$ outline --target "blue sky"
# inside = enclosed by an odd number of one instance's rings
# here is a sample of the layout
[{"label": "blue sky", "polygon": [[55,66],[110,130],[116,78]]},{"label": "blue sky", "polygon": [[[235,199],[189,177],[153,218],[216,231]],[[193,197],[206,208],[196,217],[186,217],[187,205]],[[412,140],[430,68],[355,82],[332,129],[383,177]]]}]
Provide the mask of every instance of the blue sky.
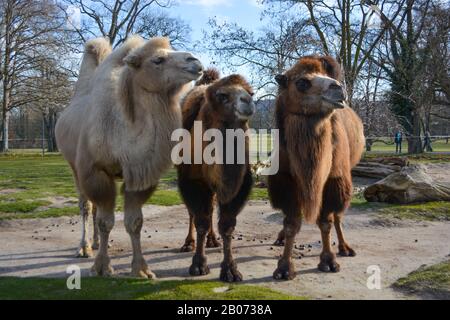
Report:
[{"label": "blue sky", "polygon": [[[178,4],[168,10],[168,13],[172,16],[178,17],[189,23],[192,29],[192,42],[202,39],[203,35],[202,30],[206,29],[208,20],[215,17],[220,21],[235,22],[247,29],[258,30],[261,26],[260,16],[263,10],[263,6],[256,0],[179,0]],[[206,65],[212,60],[206,54],[199,54]]]}]

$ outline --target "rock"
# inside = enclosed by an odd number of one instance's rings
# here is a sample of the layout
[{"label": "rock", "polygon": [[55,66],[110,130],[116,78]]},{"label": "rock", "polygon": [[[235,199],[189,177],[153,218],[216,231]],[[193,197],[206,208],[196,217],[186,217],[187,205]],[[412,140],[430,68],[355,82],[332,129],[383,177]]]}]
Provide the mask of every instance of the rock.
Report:
[{"label": "rock", "polygon": [[404,166],[405,167],[409,165],[409,160],[406,158],[398,158],[393,157],[389,158],[378,158],[367,160],[362,160],[356,167],[352,169],[352,173],[354,176],[372,178],[377,178],[381,179],[401,170]]},{"label": "rock", "polygon": [[370,202],[383,202],[399,204],[416,203],[434,201],[450,201],[450,179],[444,175],[444,177],[432,174],[432,165],[427,166],[422,164],[418,164],[402,168],[401,172],[396,172],[366,188],[364,195],[365,199]]}]

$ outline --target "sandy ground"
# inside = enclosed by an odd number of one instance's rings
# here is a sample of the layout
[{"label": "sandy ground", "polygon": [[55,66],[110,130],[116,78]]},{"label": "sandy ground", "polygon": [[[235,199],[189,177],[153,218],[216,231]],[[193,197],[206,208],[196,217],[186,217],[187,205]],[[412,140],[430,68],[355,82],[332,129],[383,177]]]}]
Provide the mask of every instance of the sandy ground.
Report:
[{"label": "sandy ground", "polygon": [[[297,245],[304,244],[305,250],[295,250],[297,278],[289,282],[275,282],[271,277],[282,249],[272,245],[281,226],[282,216],[271,208],[269,203],[262,201],[254,201],[249,203],[239,217],[235,235],[234,254],[244,278],[244,283],[264,286],[288,293],[319,299],[413,299],[418,297],[393,290],[390,285],[401,277],[425,264],[435,264],[449,257],[450,251],[450,222],[425,223],[421,222],[388,222],[378,219],[374,213],[360,212],[350,209],[345,222],[347,239],[357,252],[357,257],[337,258],[342,268],[340,273],[322,273],[317,270],[320,251],[320,234],[316,226],[305,224],[297,238]],[[77,218],[55,218],[51,219],[0,221],[0,276],[19,276],[66,277],[66,267],[73,264],[79,265],[87,277],[94,259],[74,259],[80,232]],[[166,207],[146,206],[144,210],[145,220],[142,236],[143,248],[148,264],[160,279],[189,279],[188,270],[192,257],[192,253],[178,253],[183,242],[188,228],[188,215],[184,206]],[[123,214],[117,214],[115,227],[111,237],[111,247],[112,263],[118,276],[125,276],[130,272],[131,252],[129,239],[123,225]],[[220,262],[222,257],[221,249],[208,249],[208,260],[212,274],[198,279],[218,279]],[[369,275],[366,268],[374,264],[380,267],[382,288],[378,290],[369,290],[366,285]]]}]

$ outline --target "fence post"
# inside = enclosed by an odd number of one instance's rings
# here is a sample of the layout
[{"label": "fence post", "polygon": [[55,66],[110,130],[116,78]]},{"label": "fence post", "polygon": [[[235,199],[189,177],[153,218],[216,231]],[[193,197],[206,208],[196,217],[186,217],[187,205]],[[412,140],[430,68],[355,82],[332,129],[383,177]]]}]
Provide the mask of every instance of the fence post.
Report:
[{"label": "fence post", "polygon": [[42,156],[44,159],[45,153],[45,125],[44,116],[43,114],[42,123]]}]

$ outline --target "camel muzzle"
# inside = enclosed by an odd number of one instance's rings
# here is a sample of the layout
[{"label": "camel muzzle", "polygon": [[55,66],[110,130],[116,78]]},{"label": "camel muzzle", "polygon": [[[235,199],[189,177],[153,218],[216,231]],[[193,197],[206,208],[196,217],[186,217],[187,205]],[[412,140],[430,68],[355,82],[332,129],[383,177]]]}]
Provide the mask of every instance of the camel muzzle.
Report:
[{"label": "camel muzzle", "polygon": [[346,105],[347,96],[345,91],[343,87],[341,85],[332,83],[326,92],[322,95],[322,99],[326,102],[330,104],[335,108],[337,109],[341,109],[345,107]]}]

